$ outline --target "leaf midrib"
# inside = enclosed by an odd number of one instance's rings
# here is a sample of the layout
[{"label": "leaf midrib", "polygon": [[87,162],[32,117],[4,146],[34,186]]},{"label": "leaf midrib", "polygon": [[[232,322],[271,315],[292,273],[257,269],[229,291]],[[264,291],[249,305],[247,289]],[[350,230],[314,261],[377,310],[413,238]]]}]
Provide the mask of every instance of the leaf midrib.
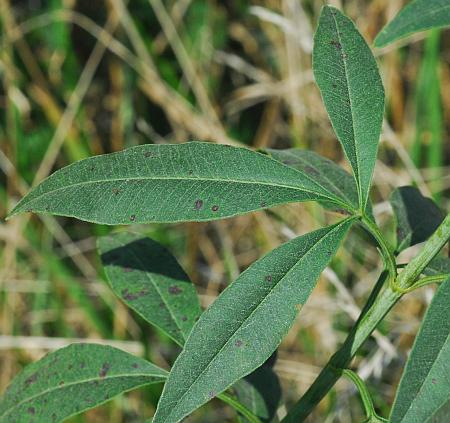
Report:
[{"label": "leaf midrib", "polygon": [[[250,181],[230,179],[193,178],[191,177],[162,177],[127,177],[103,179],[87,181],[71,184],[41,193],[30,199],[28,203],[41,199],[48,195],[54,194],[60,191],[75,187],[100,183],[113,182],[125,182],[137,180],[139,181],[146,180],[152,181],[163,180],[176,180],[181,181],[186,180],[210,182],[233,183],[237,184],[260,185],[275,187],[286,188],[313,194],[317,195],[334,202],[338,204],[345,205],[336,197],[330,196],[297,186],[259,181]],[[22,204],[18,204],[17,208],[19,208],[25,204],[27,204],[25,196]],[[309,179],[311,181],[321,189],[327,191],[314,181]]]},{"label": "leaf midrib", "polygon": [[[101,381],[110,381],[115,379],[124,378],[152,377],[155,378],[159,377],[163,379],[167,378],[167,374],[163,374],[133,373],[131,374],[127,373],[103,378],[99,377],[85,379],[81,381],[78,381],[65,384],[63,386],[59,386],[52,388],[47,389],[37,394],[31,396],[17,403],[12,407],[7,409],[4,413],[0,415],[0,419],[4,417],[11,413],[14,409],[18,408],[24,404],[54,391],[60,390],[62,391],[67,388],[73,386],[85,384],[90,382]],[[142,383],[146,385],[146,382]]]},{"label": "leaf midrib", "polygon": [[[342,59],[346,81],[346,85],[351,115],[352,119],[351,126],[353,137],[354,146],[357,164],[357,168],[353,170],[356,180],[358,192],[359,202],[361,207],[365,207],[362,205],[363,201],[363,196],[360,177],[361,178],[359,169],[360,159],[358,152],[357,144],[356,139],[355,122],[355,118],[353,110],[353,106],[350,88],[349,76],[348,74],[347,63],[343,57]],[[343,45],[342,40],[339,30],[338,23],[331,9],[330,11],[333,21],[335,25],[335,32],[339,42],[345,51],[344,43]]]},{"label": "leaf midrib", "polygon": [[[243,320],[238,328],[230,334],[229,339],[224,343],[202,371],[189,386],[180,398],[175,402],[171,402],[175,404],[170,413],[167,417],[171,416],[178,405],[184,398],[188,394],[190,389],[198,380],[209,368],[212,364],[215,358],[219,355],[229,342],[229,341],[242,327],[254,314],[258,309],[267,299],[273,291],[293,270],[295,268],[303,261],[306,256],[310,254],[313,249],[327,237],[333,233],[345,223],[346,223],[353,218],[349,218],[344,220],[340,223],[334,228],[328,232],[317,242],[307,251],[303,254],[295,264],[289,270],[272,288],[269,292],[253,309],[247,317]],[[191,335],[193,333],[191,330]]]}]

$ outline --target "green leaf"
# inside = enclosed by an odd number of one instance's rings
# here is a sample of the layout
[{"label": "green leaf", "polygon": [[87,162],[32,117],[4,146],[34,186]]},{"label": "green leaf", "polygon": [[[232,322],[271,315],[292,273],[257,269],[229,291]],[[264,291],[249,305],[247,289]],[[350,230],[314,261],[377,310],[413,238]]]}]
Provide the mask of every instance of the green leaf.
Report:
[{"label": "green leaf", "polygon": [[27,211],[69,216],[92,222],[107,224],[125,224],[150,222],[204,221],[224,218],[284,203],[322,199],[340,203],[339,199],[322,187],[309,176],[286,166],[264,155],[247,149],[209,143],[192,142],[178,145],[145,145],[130,148],[120,152],[93,157],[77,162],[58,171],[45,180],[20,201],[8,217]]},{"label": "green leaf", "polygon": [[433,200],[423,196],[417,188],[410,186],[396,188],[391,195],[390,200],[397,222],[397,253],[403,250],[426,240],[437,228],[443,220],[444,216]]},{"label": "green leaf", "polygon": [[232,283],[201,316],[192,331],[183,350],[175,362],[160,400],[154,419],[154,423],[168,423],[177,422],[203,404],[261,365],[275,350],[291,326],[300,308],[306,301],[314,287],[320,274],[335,252],[354,219],[350,218],[335,225],[296,238],[280,246],[253,264]]},{"label": "green leaf", "polygon": [[236,394],[239,401],[257,416],[262,422],[269,422],[273,419],[279,404],[281,397],[281,387],[278,377],[269,365],[263,365],[233,385],[233,390]]},{"label": "green leaf", "polygon": [[40,360],[28,366],[16,377],[0,400],[0,423],[39,423],[60,422],[71,416],[104,403],[119,394],[145,385],[162,382],[166,379],[167,375],[166,371],[142,359],[120,350],[108,346],[92,344],[73,344],[49,354]]},{"label": "green leaf", "polygon": [[450,25],[450,0],[413,0],[406,5],[395,17],[395,18],[384,27],[377,36],[374,43],[376,47],[382,47],[393,42],[416,32],[427,30],[433,28],[445,27]]},{"label": "green leaf", "polygon": [[391,413],[390,421],[397,423],[445,423],[450,421],[450,309],[450,278],[439,287],[425,316],[405,368]]},{"label": "green leaf", "polygon": [[169,251],[155,241],[137,234],[121,232],[100,238],[97,243],[106,276],[113,291],[132,309],[149,322],[162,330],[180,345],[183,345],[201,311],[195,288],[187,275]]},{"label": "green leaf", "polygon": [[[358,193],[356,184],[354,178],[342,168],[332,161],[309,150],[294,148],[292,149],[278,150],[268,149],[267,152],[275,159],[287,165],[310,175],[314,180],[341,199],[351,209],[358,210]],[[337,211],[342,211],[342,209],[337,208],[335,204],[331,204],[325,201],[319,201],[325,207]],[[345,209],[343,212],[348,213]]]},{"label": "green leaf", "polygon": [[425,275],[432,276],[444,274],[450,274],[450,258],[446,257],[438,256],[433,259],[427,266],[424,271]]},{"label": "green leaf", "polygon": [[360,208],[364,210],[367,202],[374,168],[377,155],[378,145],[384,110],[384,90],[375,60],[368,46],[351,20],[334,7],[324,6],[321,13],[317,30],[314,38],[313,61],[313,71],[325,105],[336,133],[352,166],[358,189]]}]

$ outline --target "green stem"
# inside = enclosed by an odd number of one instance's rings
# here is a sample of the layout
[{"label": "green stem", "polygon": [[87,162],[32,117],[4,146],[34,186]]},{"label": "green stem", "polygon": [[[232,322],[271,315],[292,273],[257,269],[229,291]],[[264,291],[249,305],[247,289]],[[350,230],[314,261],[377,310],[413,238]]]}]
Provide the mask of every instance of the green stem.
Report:
[{"label": "green stem", "polygon": [[261,423],[261,420],[253,413],[246,407],[234,398],[228,394],[227,393],[223,393],[218,395],[219,399],[233,407],[236,411],[246,418],[250,423]]},{"label": "green stem", "polygon": [[374,407],[373,402],[367,387],[364,382],[359,376],[358,374],[349,369],[343,369],[342,374],[352,381],[358,389],[365,411],[368,420],[374,419],[380,422],[387,422],[387,420],[379,416],[376,412]]},{"label": "green stem", "polygon": [[[372,305],[365,306],[359,318],[341,348],[334,354],[305,394],[294,406],[281,423],[298,423],[304,420],[334,385],[339,378],[336,369],[343,369],[347,368],[360,347],[372,333],[385,316],[403,295],[402,291],[397,289],[389,284],[374,300],[375,295],[371,295],[369,300]],[[402,289],[407,289],[415,282],[424,269],[450,238],[450,215],[447,215],[443,222],[425,244],[423,248],[419,253],[403,270],[399,275],[396,285]],[[383,272],[374,289],[378,291],[387,277],[387,272]]]},{"label": "green stem", "polygon": [[361,220],[365,227],[375,239],[379,245],[385,266],[388,271],[390,275],[390,282],[394,282],[397,274],[397,267],[395,258],[393,253],[390,247],[387,243],[384,237],[379,228],[368,216],[364,214],[361,216]]},{"label": "green stem", "polygon": [[425,286],[436,283],[441,283],[445,281],[445,280],[449,278],[449,274],[438,274],[440,275],[435,275],[429,276],[422,278],[415,282],[412,286],[408,288],[403,290],[404,293],[408,293]]}]

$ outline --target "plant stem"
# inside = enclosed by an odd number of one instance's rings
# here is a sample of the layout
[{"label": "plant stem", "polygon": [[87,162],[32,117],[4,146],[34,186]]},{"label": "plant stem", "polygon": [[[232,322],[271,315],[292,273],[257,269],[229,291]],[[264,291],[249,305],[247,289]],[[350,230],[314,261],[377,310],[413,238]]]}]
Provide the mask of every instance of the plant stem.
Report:
[{"label": "plant stem", "polygon": [[[305,394],[294,406],[281,423],[298,423],[303,421],[334,385],[339,378],[340,372],[336,370],[347,368],[360,347],[376,328],[385,316],[403,295],[402,291],[410,287],[428,264],[443,247],[450,237],[450,215],[449,214],[425,244],[422,250],[410,262],[399,275],[396,285],[402,290],[398,290],[389,284],[376,299],[374,294],[370,296],[369,301],[372,305],[365,306],[359,318],[341,348],[334,354]],[[374,288],[375,292],[381,287],[387,276],[387,272],[383,272]]]},{"label": "plant stem", "polygon": [[364,382],[357,373],[349,369],[344,369],[341,374],[345,376],[353,382],[357,388],[364,406],[365,411],[367,418],[371,420],[374,419],[380,422],[387,422],[387,420],[377,415],[373,403],[371,396]]},{"label": "plant stem", "polygon": [[380,248],[384,263],[390,275],[390,280],[392,283],[395,279],[397,274],[397,270],[396,261],[393,253],[390,247],[387,243],[384,237],[379,228],[368,216],[364,214],[361,216],[361,220],[365,227],[376,240]]},{"label": "plant stem", "polygon": [[261,423],[261,421],[257,416],[241,403],[227,393],[223,393],[217,396],[219,399],[233,407],[236,411],[246,418],[250,423]]},{"label": "plant stem", "polygon": [[445,280],[449,278],[449,274],[440,274],[438,275],[434,275],[425,277],[420,279],[416,282],[410,287],[404,290],[405,293],[411,292],[422,287],[429,285],[429,284],[440,283],[444,282]]}]

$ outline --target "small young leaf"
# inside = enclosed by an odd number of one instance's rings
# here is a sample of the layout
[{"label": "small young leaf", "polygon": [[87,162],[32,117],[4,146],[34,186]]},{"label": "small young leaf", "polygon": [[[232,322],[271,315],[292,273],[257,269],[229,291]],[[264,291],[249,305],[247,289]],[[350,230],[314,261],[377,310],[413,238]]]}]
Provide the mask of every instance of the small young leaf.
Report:
[{"label": "small young leaf", "polygon": [[[356,184],[354,178],[342,168],[332,161],[309,150],[294,148],[292,149],[279,150],[269,149],[267,151],[270,156],[288,166],[292,167],[310,175],[319,183],[328,190],[340,198],[343,202],[347,204],[349,209],[358,209],[358,193]],[[342,210],[337,208],[335,204],[330,204],[325,201],[319,201],[323,206],[335,210]]]},{"label": "small young leaf", "polygon": [[163,247],[155,241],[137,234],[120,232],[100,238],[97,243],[106,275],[112,290],[130,307],[150,323],[161,329],[179,344],[183,345],[201,311],[195,288],[189,278],[173,256]]},{"label": "small young leaf", "polygon": [[424,271],[424,274],[431,276],[446,274],[450,274],[450,258],[446,257],[438,256],[433,259],[427,266]]},{"label": "small young leaf", "polygon": [[384,90],[375,60],[368,46],[351,20],[334,7],[324,6],[321,13],[317,30],[314,38],[313,61],[313,71],[325,105],[335,131],[351,164],[358,188],[360,209],[364,210],[366,206],[376,159],[379,139],[384,110]]},{"label": "small young leaf", "polygon": [[433,28],[445,27],[450,25],[450,0],[411,0],[395,17],[395,18],[384,27],[377,36],[374,43],[376,47],[382,47],[393,42],[416,32],[427,30]]},{"label": "small young leaf", "polygon": [[414,344],[401,380],[391,414],[390,421],[397,423],[423,423],[427,422],[444,423],[450,421],[450,306],[450,278],[440,286],[433,299],[425,316]]},{"label": "small young leaf", "polygon": [[263,365],[233,385],[233,390],[236,394],[239,401],[251,411],[263,422],[270,422],[273,418],[278,407],[281,396],[281,387],[278,377],[269,365]]},{"label": "small young leaf", "polygon": [[167,375],[166,371],[142,359],[120,350],[108,346],[92,344],[73,344],[49,354],[40,360],[26,367],[13,381],[0,400],[0,423],[39,423],[60,422],[71,416],[104,403],[119,394],[145,385],[162,382],[166,379]]},{"label": "small young leaf", "polygon": [[423,196],[417,188],[410,186],[406,186],[395,189],[391,195],[390,200],[397,222],[397,253],[409,247],[424,241],[435,231],[444,218],[443,214],[432,200]]},{"label": "small young leaf", "polygon": [[334,225],[296,238],[282,245],[253,264],[230,285],[202,315],[194,327],[181,353],[176,360],[160,400],[154,419],[154,423],[172,423],[177,422],[203,404],[261,365],[275,350],[291,326],[299,309],[306,301],[314,287],[320,274],[336,251],[342,239],[353,222],[352,218]]},{"label": "small young leaf", "polygon": [[93,157],[75,163],[56,172],[27,194],[8,216],[28,211],[75,217],[87,221],[106,224],[126,224],[150,222],[202,221],[219,219],[273,206],[278,204],[322,199],[340,203],[339,199],[316,182],[308,175],[283,165],[267,156],[247,149],[209,143],[192,142],[178,145],[144,145],[130,148],[120,152]]}]

